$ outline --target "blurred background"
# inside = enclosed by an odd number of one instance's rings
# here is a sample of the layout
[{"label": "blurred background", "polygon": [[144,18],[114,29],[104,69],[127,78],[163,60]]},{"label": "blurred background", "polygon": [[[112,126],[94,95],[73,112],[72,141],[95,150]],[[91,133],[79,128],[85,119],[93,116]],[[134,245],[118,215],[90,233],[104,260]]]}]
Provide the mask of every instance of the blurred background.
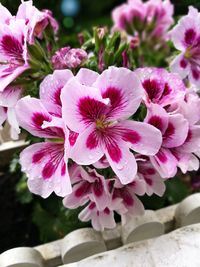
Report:
[{"label": "blurred background", "polygon": [[[110,13],[113,8],[118,5],[126,1],[121,0],[108,0],[104,1],[94,0],[33,0],[34,5],[40,9],[48,9],[52,10],[54,15],[59,22],[61,26],[61,30],[66,34],[78,32],[85,28],[90,29],[92,25],[110,25],[111,23]],[[175,6],[175,11],[176,15],[179,15],[187,13],[188,7],[190,5],[200,8],[200,0],[170,0]],[[14,15],[21,1],[22,0],[1,0],[1,3],[7,7]]]},{"label": "blurred background", "polygon": [[[81,224],[77,219],[77,215],[79,211],[70,212],[62,207],[61,199],[56,198],[52,195],[47,201],[32,195],[28,192],[26,184],[26,177],[21,174],[17,159],[17,152],[16,157],[9,166],[0,169],[0,252],[16,246],[32,246],[44,242],[48,242],[62,237],[72,230],[88,225]],[[86,29],[91,30],[92,26],[110,25],[112,24],[110,15],[113,8],[126,1],[118,0],[108,0],[104,1],[94,0],[34,0],[33,3],[39,9],[48,9],[52,10],[54,17],[60,22],[60,46],[67,44],[71,45],[79,32]],[[167,183],[167,190],[164,196],[160,198],[156,196],[149,197],[143,197],[143,202],[146,208],[157,209],[178,202],[194,190],[199,190],[200,186],[200,175],[194,174],[195,179],[194,183],[196,187],[191,188],[191,183],[187,185],[188,175],[184,177],[185,182],[179,177]],[[200,0],[171,0],[175,6],[175,14],[178,16],[187,13],[188,6],[192,5],[200,9]],[[0,0],[0,2],[10,10],[12,14],[15,14],[21,1],[19,0]]]}]

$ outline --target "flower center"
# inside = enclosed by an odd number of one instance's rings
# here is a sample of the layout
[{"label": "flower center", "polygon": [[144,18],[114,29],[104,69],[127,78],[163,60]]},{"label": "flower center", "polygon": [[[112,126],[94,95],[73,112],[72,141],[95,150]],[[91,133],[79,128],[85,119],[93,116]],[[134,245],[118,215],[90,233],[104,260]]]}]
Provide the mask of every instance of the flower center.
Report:
[{"label": "flower center", "polygon": [[105,116],[104,116],[100,117],[100,118],[96,120],[96,128],[99,129],[104,129],[111,124],[109,123],[111,122],[106,121],[106,120]]},{"label": "flower center", "polygon": [[192,50],[191,52],[191,47],[188,47],[185,52],[184,56],[187,60],[188,59],[192,57],[192,52],[191,54]]}]

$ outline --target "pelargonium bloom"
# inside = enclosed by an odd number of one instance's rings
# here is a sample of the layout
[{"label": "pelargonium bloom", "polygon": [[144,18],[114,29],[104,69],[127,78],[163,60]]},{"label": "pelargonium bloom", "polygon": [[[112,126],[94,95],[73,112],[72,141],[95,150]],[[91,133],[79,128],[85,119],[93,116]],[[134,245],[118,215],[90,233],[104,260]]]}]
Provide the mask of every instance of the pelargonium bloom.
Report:
[{"label": "pelargonium bloom", "polygon": [[160,106],[156,104],[151,104],[148,108],[147,117],[146,115],[145,121],[150,124],[153,125],[160,130],[162,134],[163,140],[161,147],[157,154],[153,156],[150,156],[150,160],[154,167],[159,173],[163,178],[169,178],[175,176],[177,169],[178,162],[176,158],[172,153],[172,149],[176,148],[182,145],[185,141],[187,137],[188,133],[189,125],[187,121],[182,114],[171,114],[167,113],[165,109]]},{"label": "pelargonium bloom", "polygon": [[161,1],[163,0],[150,0],[144,3],[140,0],[129,0],[128,3],[122,5],[118,7],[113,10],[112,15],[115,30],[125,30],[128,34],[136,36],[139,32],[141,38],[146,38],[153,37],[166,39],[167,35],[167,31],[170,26],[173,22],[173,17],[172,19],[174,9],[172,5],[169,0]]},{"label": "pelargonium bloom", "polygon": [[164,107],[185,98],[184,97],[186,92],[186,88],[183,82],[179,76],[179,75],[172,73],[167,72],[165,69],[159,68],[140,68],[135,71],[135,72],[139,78],[143,86],[144,90],[144,97],[143,99],[146,105],[148,105],[151,103],[157,104],[163,107]]},{"label": "pelargonium bloom", "polygon": [[120,216],[121,214],[122,224],[124,224],[131,218],[135,216],[143,215],[144,211],[144,207],[142,203],[137,197],[136,195],[140,195],[140,196],[145,194],[145,183],[143,179],[140,179],[137,175],[135,179],[135,180],[127,185],[123,185],[118,178],[112,179],[108,181],[108,182],[110,189],[109,189],[112,195],[112,201],[121,200],[121,206],[123,206],[123,209],[116,209],[116,211]]},{"label": "pelargonium bloom", "polygon": [[20,162],[22,166],[22,170],[28,175],[28,186],[31,192],[38,194],[45,198],[49,196],[53,191],[58,195],[63,197],[70,193],[71,193],[71,183],[68,172],[67,164],[69,156],[69,130],[65,127],[61,117],[61,104],[60,97],[61,91],[64,85],[73,75],[69,70],[62,70],[60,71],[56,71],[51,75],[47,76],[46,78],[42,83],[40,89],[40,95],[41,99],[30,98],[29,96],[25,97],[18,101],[16,108],[17,114],[17,118],[21,127],[22,127],[32,134],[32,135],[48,139],[44,142],[34,144],[25,149],[20,156]]},{"label": "pelargonium bloom", "polygon": [[184,174],[188,171],[198,170],[199,166],[199,161],[198,157],[200,156],[200,124],[199,126],[200,118],[200,100],[198,95],[194,92],[188,92],[184,100],[178,102],[174,107],[174,111],[170,110],[175,114],[179,113],[183,115],[187,120],[189,124],[189,126],[187,136],[184,143],[180,146],[174,149],[173,148],[173,153],[176,158],[178,162],[178,166]]},{"label": "pelargonium bloom", "polygon": [[137,166],[135,158],[130,149],[143,154],[149,155],[153,155],[157,153],[160,147],[162,140],[160,131],[154,127],[146,123],[138,122],[127,119],[134,114],[140,105],[143,93],[141,85],[135,74],[130,70],[123,68],[110,67],[101,74],[91,86],[83,85],[76,78],[71,78],[62,91],[61,95],[62,107],[62,112],[65,123],[70,130],[80,133],[73,147],[71,157],[77,163],[83,165],[89,165],[96,162],[105,155],[110,165],[123,184],[130,183],[134,178],[137,172]]},{"label": "pelargonium bloom", "polygon": [[0,126],[1,126],[3,122],[7,119],[8,122],[11,127],[11,138],[13,139],[17,139],[20,132],[19,125],[17,121],[15,109],[15,107],[22,94],[22,89],[17,87],[8,87],[2,92],[0,92]]},{"label": "pelargonium bloom", "polygon": [[26,21],[26,24],[28,28],[28,42],[30,43],[34,43],[34,38],[36,37],[41,39],[43,36],[43,32],[48,25],[50,25],[56,34],[59,28],[58,22],[53,18],[52,13],[50,10],[45,10],[39,11],[34,5],[33,7],[33,2],[34,1],[30,0],[28,1],[22,1],[22,2],[18,9],[16,16],[17,19],[22,19]]},{"label": "pelargonium bloom", "polygon": [[172,71],[178,73],[183,78],[188,77],[190,82],[195,85],[200,86],[200,15],[198,12],[198,10],[191,6],[189,9],[189,14],[181,18],[176,26],[172,29],[171,34],[171,39],[176,49],[182,52],[172,61],[170,66]]},{"label": "pelargonium bloom", "polygon": [[85,50],[79,48],[75,48],[66,47],[59,49],[52,58],[52,62],[54,69],[60,69],[71,68],[75,68],[81,65],[83,61],[85,61],[87,58],[87,54]]},{"label": "pelargonium bloom", "polygon": [[108,204],[110,200],[109,196],[108,187],[105,178],[97,173],[94,169],[87,168],[87,171],[85,170],[81,167],[75,164],[74,163],[69,170],[71,181],[73,185],[73,192],[69,195],[64,198],[63,203],[65,207],[70,208],[76,208],[84,205],[90,200],[94,202],[95,202],[97,208],[102,211],[105,209]]},{"label": "pelargonium bloom", "polygon": [[153,166],[149,159],[149,157],[141,155],[136,155],[137,162],[138,166],[138,177],[144,181],[145,183],[145,193],[150,196],[154,193],[159,196],[161,196],[164,194],[165,190],[165,185],[164,181],[165,181],[159,174],[155,168]]},{"label": "pelargonium bloom", "polygon": [[0,73],[0,93],[14,80],[27,69],[29,68],[28,63],[26,43],[28,31],[27,27],[24,20],[18,19],[10,19],[8,24],[0,22],[0,58],[1,62]]}]

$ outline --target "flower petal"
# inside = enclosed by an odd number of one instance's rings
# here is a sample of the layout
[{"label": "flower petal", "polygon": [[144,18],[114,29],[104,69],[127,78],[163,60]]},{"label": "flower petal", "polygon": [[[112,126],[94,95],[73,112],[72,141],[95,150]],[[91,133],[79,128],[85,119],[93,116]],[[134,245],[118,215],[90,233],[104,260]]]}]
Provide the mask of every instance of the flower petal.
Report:
[{"label": "flower petal", "polygon": [[113,141],[109,143],[105,149],[105,153],[108,161],[111,167],[120,180],[122,184],[127,184],[133,181],[137,172],[137,166],[136,161],[134,155],[130,152],[128,147],[125,142],[119,141]]},{"label": "flower petal", "polygon": [[67,163],[64,159],[64,145],[59,143],[53,143],[46,142],[42,143],[38,143],[30,146],[24,150],[22,152],[20,156],[20,162],[22,166],[22,170],[27,174],[28,178],[28,186],[31,192],[40,195],[44,198],[47,198],[53,191],[59,196],[64,197],[72,192],[71,184],[69,176],[67,167]]},{"label": "flower petal", "polygon": [[129,117],[136,112],[141,102],[143,94],[142,86],[139,80],[135,74],[131,71],[125,68],[108,67],[110,68],[104,71],[97,79],[93,86],[94,86],[100,89],[103,98],[110,98],[110,105],[109,118],[120,119]]},{"label": "flower petal", "polygon": [[79,135],[74,145],[71,149],[71,156],[70,156],[77,164],[84,165],[89,165],[94,163],[98,161],[104,154],[101,148],[99,143],[99,139],[97,137],[94,129],[92,125],[90,127],[81,133]]},{"label": "flower petal", "polygon": [[89,69],[83,68],[81,68],[78,72],[76,76],[76,79],[83,85],[90,86],[94,85],[93,84],[99,76],[100,75],[96,72]]},{"label": "flower petal", "polygon": [[103,111],[107,108],[105,103],[108,103],[108,101],[102,99],[101,95],[99,90],[95,88],[86,86],[78,82],[76,78],[72,78],[64,87],[61,94],[62,110],[63,118],[66,124],[71,130],[75,132],[80,133],[86,128],[90,125],[95,122],[96,119],[101,115]]},{"label": "flower petal", "polygon": [[147,155],[155,155],[158,151],[160,148],[162,141],[162,136],[160,131],[156,128],[149,124],[142,122],[138,122],[129,120],[119,123],[120,129],[121,127],[121,132],[120,134],[123,140],[127,142],[129,147],[135,151],[142,154]]},{"label": "flower petal", "polygon": [[187,137],[189,128],[188,121],[180,114],[169,115],[169,121],[168,126],[163,136],[163,147],[171,148],[176,147],[177,147],[183,144]]},{"label": "flower petal", "polygon": [[154,156],[152,157],[151,155],[150,159],[151,163],[161,176],[163,178],[169,178],[174,177],[177,171],[177,167],[178,161],[170,151],[170,150],[165,148],[161,148],[159,152]]},{"label": "flower petal", "polygon": [[50,127],[43,129],[42,125],[43,126],[44,122],[51,122],[53,118],[48,112],[45,108],[40,100],[28,96],[19,100],[16,106],[17,119],[21,127],[22,127],[28,131],[32,134],[36,136],[47,138],[57,138],[59,137],[64,138],[64,133],[62,128],[58,127]]},{"label": "flower petal", "polygon": [[69,70],[55,70],[54,73],[47,76],[45,78],[40,85],[40,98],[42,102],[47,109],[50,113],[53,112],[55,113],[55,110],[59,110],[56,113],[56,115],[61,116],[61,108],[62,104],[60,99],[61,91],[64,86],[73,76],[72,72]]}]

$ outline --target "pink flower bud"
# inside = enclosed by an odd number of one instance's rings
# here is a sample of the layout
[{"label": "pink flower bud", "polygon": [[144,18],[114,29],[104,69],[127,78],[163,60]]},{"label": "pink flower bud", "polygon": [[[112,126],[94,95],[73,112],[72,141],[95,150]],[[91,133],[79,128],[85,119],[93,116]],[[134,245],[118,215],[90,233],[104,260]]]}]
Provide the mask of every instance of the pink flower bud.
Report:
[{"label": "pink flower bud", "polygon": [[57,51],[53,57],[52,58],[52,63],[55,69],[74,68],[78,67],[83,61],[87,59],[87,53],[82,49],[76,48],[64,47]]}]

